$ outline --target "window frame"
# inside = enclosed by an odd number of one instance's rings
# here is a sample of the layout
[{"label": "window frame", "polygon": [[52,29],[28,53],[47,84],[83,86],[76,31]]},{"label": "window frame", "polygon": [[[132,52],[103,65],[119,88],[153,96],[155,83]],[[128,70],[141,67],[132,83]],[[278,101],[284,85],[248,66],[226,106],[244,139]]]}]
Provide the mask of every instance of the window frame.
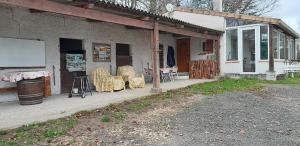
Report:
[{"label": "window frame", "polygon": [[[280,32],[279,35],[279,59],[281,60],[285,60],[286,58],[286,50],[285,50],[287,45],[285,44],[287,43],[286,40],[286,35],[284,33]],[[281,52],[282,51],[284,52]]]},{"label": "window frame", "polygon": [[[274,55],[274,60],[277,61],[284,61],[285,59],[285,50],[284,48],[286,47],[285,42],[286,44],[285,39],[286,34],[285,34],[282,32],[276,29],[273,30],[273,34],[272,38],[273,40],[274,32],[278,33],[277,34],[277,50],[278,50],[277,54],[277,58],[275,58],[275,48],[274,50],[273,48],[274,53],[273,51]],[[280,39],[282,34],[284,37],[284,42],[283,46],[284,52],[283,50],[284,56],[283,54],[284,58],[282,60],[280,57],[281,53],[280,55]],[[272,47],[274,48],[274,46]]]},{"label": "window frame", "polygon": [[[267,61],[269,60],[270,48],[270,29],[269,25],[260,25],[259,28],[260,33],[259,36],[260,49],[259,52],[260,50],[260,55],[259,60],[262,61]],[[262,37],[261,28],[263,27],[267,27],[267,57],[266,59],[262,59],[262,52],[261,54],[262,48],[261,44],[262,42]]]},{"label": "window frame", "polygon": [[[239,61],[239,46],[238,42],[239,36],[238,30],[240,30],[236,27],[232,28],[230,28],[226,29],[225,34],[226,32],[225,36],[226,48],[225,52],[227,53],[225,53],[226,57],[226,61],[230,62],[233,61]],[[228,47],[227,37],[228,35],[228,31],[236,31],[237,38],[236,43],[237,50],[236,55],[236,59],[228,59],[231,58],[233,57],[229,57],[228,50],[229,50]],[[231,47],[230,50],[232,50]]]}]

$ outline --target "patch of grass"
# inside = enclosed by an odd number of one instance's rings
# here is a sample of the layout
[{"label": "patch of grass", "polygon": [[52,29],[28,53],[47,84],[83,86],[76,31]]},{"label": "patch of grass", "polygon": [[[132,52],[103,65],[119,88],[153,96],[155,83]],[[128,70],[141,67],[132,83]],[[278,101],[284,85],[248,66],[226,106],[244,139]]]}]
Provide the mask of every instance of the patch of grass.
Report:
[{"label": "patch of grass", "polygon": [[296,85],[300,85],[300,76],[299,74],[292,78],[284,78],[283,80],[271,81],[262,80],[254,78],[250,78],[232,79],[227,79],[227,78],[214,82],[199,84],[191,86],[192,90],[197,93],[198,92],[199,93],[200,92],[206,95],[221,94],[225,92],[236,91],[244,91],[254,89],[261,89],[264,85],[265,84],[279,84]]},{"label": "patch of grass", "polygon": [[110,122],[110,117],[107,115],[103,115],[101,118],[101,120],[103,123],[107,123]]},{"label": "patch of grass", "polygon": [[11,139],[15,140],[13,141],[4,141],[0,142],[0,146],[5,145],[9,145],[10,143],[14,145],[21,144],[19,145],[26,144],[32,145],[40,141],[43,141],[52,138],[58,137],[67,134],[67,132],[77,124],[77,119],[76,119],[72,117],[68,117],[68,118],[53,120],[43,123],[26,125],[9,132],[13,133]]},{"label": "patch of grass", "polygon": [[271,84],[279,84],[294,85],[300,85],[300,74],[295,74],[294,78],[288,77],[283,78],[285,79],[274,81],[263,81],[264,83]]},{"label": "patch of grass", "polygon": [[0,146],[21,146],[14,141],[13,141],[9,140],[11,141],[0,140]]},{"label": "patch of grass", "polygon": [[17,133],[25,132],[35,128],[38,128],[40,126],[38,124],[34,123],[33,124],[25,125],[21,127],[16,130]]},{"label": "patch of grass", "polygon": [[171,91],[167,91],[169,92],[163,93],[159,96],[158,95],[159,98],[164,100],[168,100],[173,98],[173,93]]},{"label": "patch of grass", "polygon": [[0,130],[0,135],[2,135],[2,136],[7,134],[7,131],[3,130]]},{"label": "patch of grass", "polygon": [[247,78],[243,79],[237,79],[239,80],[233,79],[225,79],[214,82],[207,83],[203,84],[194,85],[192,86],[192,90],[195,92],[200,92],[206,95],[219,94],[226,92],[235,91],[243,91],[251,89],[258,89],[262,87],[261,83],[258,79],[254,79]]},{"label": "patch of grass", "polygon": [[126,114],[125,112],[115,112],[113,113],[112,114],[113,118],[120,121],[121,120],[123,120],[125,118]]},{"label": "patch of grass", "polygon": [[49,129],[47,130],[43,133],[43,134],[45,138],[53,138],[64,135],[65,133],[65,131],[61,129],[59,130],[53,130]]},{"label": "patch of grass", "polygon": [[149,99],[144,99],[146,100],[142,100],[139,102],[131,104],[128,106],[128,109],[132,111],[138,111],[144,109],[145,109],[151,106],[151,103]]}]

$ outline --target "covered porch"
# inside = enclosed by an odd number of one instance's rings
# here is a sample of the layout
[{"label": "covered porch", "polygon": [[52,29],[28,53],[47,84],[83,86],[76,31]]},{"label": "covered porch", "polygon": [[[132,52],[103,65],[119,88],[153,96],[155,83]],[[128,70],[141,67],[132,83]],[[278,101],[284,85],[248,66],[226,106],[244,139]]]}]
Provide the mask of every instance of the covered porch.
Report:
[{"label": "covered porch", "polygon": [[[112,93],[94,93],[93,96],[89,96],[83,100],[79,97],[67,98],[67,94],[58,95],[46,98],[45,101],[41,104],[29,106],[20,106],[17,101],[15,102],[0,103],[0,129],[4,129],[15,128],[23,125],[32,123],[37,122],[41,122],[49,120],[63,117],[68,116],[77,112],[82,111],[91,110],[104,107],[114,103],[119,103],[124,101],[154,94],[150,92],[152,85],[148,83],[145,88],[138,89],[132,90],[128,90]],[[185,87],[196,84],[215,81],[213,80],[206,80],[195,79],[191,80],[179,80],[172,82],[162,83],[161,86],[163,92],[176,89]]]},{"label": "covered porch", "polygon": [[[128,57],[131,57],[131,64],[139,74],[143,74],[143,71],[147,64],[153,70],[152,74],[153,78],[153,92],[161,92],[159,68],[160,62],[160,44],[164,44],[166,49],[170,44],[177,51],[176,41],[184,38],[200,40],[200,39],[218,41],[222,32],[215,30],[191,24],[164,16],[122,6],[107,2],[103,2],[91,1],[87,2],[82,0],[71,1],[63,0],[58,1],[50,0],[39,1],[25,0],[0,0],[1,11],[3,12],[3,19],[7,19],[10,21],[1,21],[1,25],[9,27],[6,31],[0,32],[1,37],[17,38],[23,40],[35,40],[43,42],[46,46],[43,46],[45,56],[41,57],[43,63],[38,66],[9,66],[1,67],[0,75],[9,72],[44,70],[49,71],[51,75],[50,84],[52,90],[52,94],[55,95],[68,92],[72,83],[72,74],[66,71],[64,62],[66,53],[70,53],[69,46],[74,47],[72,51],[82,52],[86,62],[86,69],[84,73],[88,75],[95,69],[99,67],[103,67],[109,71],[111,75],[115,75],[120,62],[118,59],[118,48],[128,48]],[[97,61],[97,56],[92,48],[100,43],[109,46],[110,53],[109,59],[101,62]],[[189,64],[191,60],[190,53],[194,53],[188,47],[192,45],[190,41],[181,46],[181,51],[188,54],[180,56],[185,58],[177,58],[177,63],[181,63],[184,67],[189,69]],[[12,91],[16,92],[15,84],[0,83],[0,91]],[[19,25],[9,26],[14,21],[19,21]],[[31,18],[25,20],[24,17]],[[38,54],[29,54],[29,56]],[[51,19],[51,23],[47,22]],[[75,48],[74,44],[77,44]]]}]

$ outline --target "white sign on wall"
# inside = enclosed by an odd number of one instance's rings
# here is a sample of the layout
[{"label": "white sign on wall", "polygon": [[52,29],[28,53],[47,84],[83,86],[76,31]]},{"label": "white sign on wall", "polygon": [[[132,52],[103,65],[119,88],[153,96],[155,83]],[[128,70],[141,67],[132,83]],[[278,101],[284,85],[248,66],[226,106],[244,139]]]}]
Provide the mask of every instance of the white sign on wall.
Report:
[{"label": "white sign on wall", "polygon": [[12,68],[25,67],[46,67],[45,43],[44,41],[32,40],[19,39],[11,38],[0,38],[0,67],[7,68],[14,67]]}]

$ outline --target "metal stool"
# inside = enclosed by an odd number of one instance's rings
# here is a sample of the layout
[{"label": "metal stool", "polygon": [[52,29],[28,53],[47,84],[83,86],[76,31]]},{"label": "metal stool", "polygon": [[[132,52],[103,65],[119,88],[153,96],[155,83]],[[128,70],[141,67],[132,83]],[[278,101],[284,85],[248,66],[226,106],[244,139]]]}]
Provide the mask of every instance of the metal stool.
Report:
[{"label": "metal stool", "polygon": [[[86,91],[90,92],[92,96],[92,92],[90,87],[90,83],[87,75],[84,76],[80,76],[74,77],[73,81],[72,88],[69,94],[69,98],[71,98],[73,96],[82,96],[80,97],[85,98],[85,95]],[[80,87],[78,87],[78,93],[74,93],[73,89],[75,89],[75,83],[79,81],[80,83]]]}]

